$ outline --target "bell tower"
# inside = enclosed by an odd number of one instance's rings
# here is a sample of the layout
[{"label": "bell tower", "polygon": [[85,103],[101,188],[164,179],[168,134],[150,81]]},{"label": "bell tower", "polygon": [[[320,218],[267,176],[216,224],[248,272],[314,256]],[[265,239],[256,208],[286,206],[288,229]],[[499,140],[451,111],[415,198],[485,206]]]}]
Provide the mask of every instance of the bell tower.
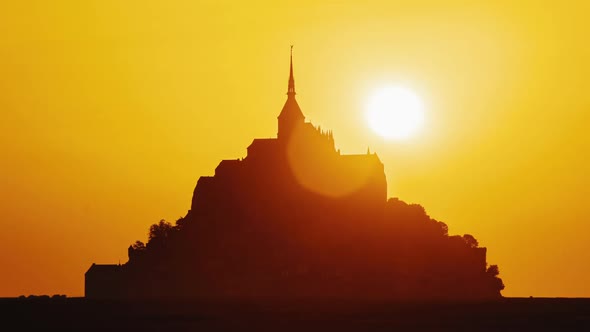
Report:
[{"label": "bell tower", "polygon": [[296,93],[295,90],[295,85],[293,71],[293,57],[292,55],[293,47],[291,44],[290,67],[290,71],[288,84],[287,99],[278,118],[278,132],[277,136],[279,140],[286,140],[291,136],[294,129],[299,125],[304,123],[305,118],[295,98]]}]

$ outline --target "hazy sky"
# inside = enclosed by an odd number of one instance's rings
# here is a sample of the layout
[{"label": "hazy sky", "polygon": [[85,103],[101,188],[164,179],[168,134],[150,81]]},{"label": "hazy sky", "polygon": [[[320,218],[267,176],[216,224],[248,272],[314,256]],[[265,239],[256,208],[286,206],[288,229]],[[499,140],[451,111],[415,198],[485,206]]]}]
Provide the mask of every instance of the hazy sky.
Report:
[{"label": "hazy sky", "polygon": [[[308,120],[334,132],[337,147],[344,153],[363,153],[369,145],[385,164],[389,196],[423,205],[431,216],[447,223],[451,234],[472,233],[488,251],[488,263],[498,264],[506,287],[504,296],[590,296],[589,267],[590,139],[590,4],[583,1],[495,1],[489,4],[475,4],[471,1],[338,1],[237,2],[233,3],[186,1],[57,0],[53,1],[5,1],[0,4],[0,261],[0,297],[34,294],[83,295],[83,275],[92,263],[125,263],[127,246],[136,240],[146,240],[149,225],[163,218],[172,222],[187,212],[198,176],[212,174],[219,160],[244,157],[253,137],[275,137],[277,130],[276,118],[286,98],[289,46],[293,43],[297,100]],[[419,135],[402,142],[385,141],[370,130],[364,119],[365,106],[372,91],[388,84],[398,84],[416,92],[425,104],[425,126]]]}]

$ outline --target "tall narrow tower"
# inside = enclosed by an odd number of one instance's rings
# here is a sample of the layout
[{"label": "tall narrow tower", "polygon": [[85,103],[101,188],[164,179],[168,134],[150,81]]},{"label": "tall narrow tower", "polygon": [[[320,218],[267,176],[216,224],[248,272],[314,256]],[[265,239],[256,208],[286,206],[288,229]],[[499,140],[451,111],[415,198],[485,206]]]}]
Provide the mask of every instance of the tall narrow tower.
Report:
[{"label": "tall narrow tower", "polygon": [[287,100],[278,117],[278,140],[288,140],[292,134],[296,127],[304,123],[305,118],[295,98],[296,93],[295,90],[295,85],[293,71],[293,58],[292,54],[293,46],[291,46],[290,67],[287,96]]}]

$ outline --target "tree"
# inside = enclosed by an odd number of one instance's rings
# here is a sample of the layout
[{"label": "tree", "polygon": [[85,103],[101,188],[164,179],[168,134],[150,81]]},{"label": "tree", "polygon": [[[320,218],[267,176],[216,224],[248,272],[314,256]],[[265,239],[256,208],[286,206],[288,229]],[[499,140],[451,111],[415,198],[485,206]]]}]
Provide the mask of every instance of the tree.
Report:
[{"label": "tree", "polygon": [[186,219],[184,217],[180,217],[180,218],[176,220],[176,227],[181,229],[182,228],[184,227],[186,223]]},{"label": "tree", "polygon": [[141,251],[145,250],[146,247],[144,243],[143,242],[138,240],[131,246],[134,251]]},{"label": "tree", "polygon": [[146,246],[143,242],[139,241],[136,241],[135,243],[131,245],[128,249],[128,253],[129,261],[134,261],[136,260],[146,252]]},{"label": "tree", "polygon": [[499,269],[497,265],[490,265],[486,271],[486,272],[490,278],[491,277],[492,288],[497,291],[499,292],[505,288],[505,286],[501,278],[498,277],[499,273]]},{"label": "tree", "polygon": [[173,227],[170,223],[163,219],[158,223],[154,224],[150,226],[148,238],[148,245],[155,245],[160,246],[165,245]]},{"label": "tree", "polygon": [[490,265],[486,271],[488,275],[495,277],[499,275],[499,270],[498,265]]},{"label": "tree", "polygon": [[464,234],[463,237],[464,240],[467,245],[471,248],[477,248],[479,244],[476,238],[473,236],[469,234]]},{"label": "tree", "polygon": [[440,228],[442,232],[442,235],[447,236],[448,236],[448,226],[443,222],[437,221],[437,223]]}]

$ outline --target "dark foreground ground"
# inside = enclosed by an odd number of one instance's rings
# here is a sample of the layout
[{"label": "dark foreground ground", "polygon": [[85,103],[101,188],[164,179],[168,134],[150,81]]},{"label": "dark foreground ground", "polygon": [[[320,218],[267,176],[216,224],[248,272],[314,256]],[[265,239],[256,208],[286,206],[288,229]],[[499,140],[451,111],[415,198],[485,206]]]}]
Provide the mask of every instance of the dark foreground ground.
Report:
[{"label": "dark foreground ground", "polygon": [[0,331],[70,330],[79,331],[276,331],[590,331],[590,299],[509,298],[494,302],[448,303],[372,303],[356,304],[339,302],[327,303],[269,303],[256,305],[241,303],[204,303],[180,301],[140,302],[122,302],[92,301],[81,298],[68,298],[50,299],[39,298],[35,299],[0,299]]}]

